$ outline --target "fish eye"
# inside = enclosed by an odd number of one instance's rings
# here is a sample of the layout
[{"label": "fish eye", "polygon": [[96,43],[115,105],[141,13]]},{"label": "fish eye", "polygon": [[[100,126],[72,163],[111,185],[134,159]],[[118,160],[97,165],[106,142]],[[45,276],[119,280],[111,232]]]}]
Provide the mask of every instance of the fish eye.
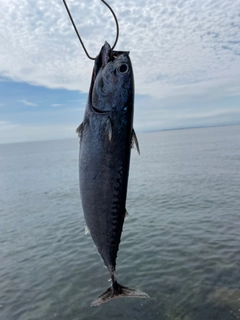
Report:
[{"label": "fish eye", "polygon": [[117,68],[118,72],[123,74],[127,72],[129,69],[128,65],[124,63],[122,64]]}]

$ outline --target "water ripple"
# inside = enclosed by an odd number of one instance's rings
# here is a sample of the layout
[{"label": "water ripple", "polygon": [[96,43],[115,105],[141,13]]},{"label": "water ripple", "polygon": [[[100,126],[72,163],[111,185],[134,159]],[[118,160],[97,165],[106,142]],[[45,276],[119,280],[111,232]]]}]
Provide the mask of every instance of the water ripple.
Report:
[{"label": "water ripple", "polygon": [[85,225],[80,203],[78,185],[78,143],[74,140],[18,144],[13,149],[10,145],[0,146],[0,177],[1,191],[0,214],[0,319],[15,320],[42,320],[127,319],[206,320],[211,319],[228,320],[240,317],[240,251],[239,214],[240,200],[239,195],[240,167],[240,126],[187,130],[152,133],[139,135],[141,158],[133,151],[132,157],[127,204],[130,219],[125,222],[117,262],[117,275],[120,283],[147,292],[152,299],[117,299],[97,308],[89,308],[90,302],[109,286],[109,275],[89,236],[84,235]]}]

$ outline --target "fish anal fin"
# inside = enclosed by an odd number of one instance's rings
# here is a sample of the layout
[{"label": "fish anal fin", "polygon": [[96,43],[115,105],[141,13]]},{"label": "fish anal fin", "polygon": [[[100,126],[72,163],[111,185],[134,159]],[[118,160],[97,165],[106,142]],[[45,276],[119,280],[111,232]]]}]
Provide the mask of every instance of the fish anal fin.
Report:
[{"label": "fish anal fin", "polygon": [[127,210],[125,208],[125,220],[127,220],[131,217],[130,216]]},{"label": "fish anal fin", "polygon": [[132,133],[132,142],[131,147],[133,148],[135,144],[137,150],[140,156],[140,150],[138,140],[135,132],[133,128]]},{"label": "fish anal fin", "polygon": [[87,225],[85,227],[85,235],[90,234],[90,231]]}]

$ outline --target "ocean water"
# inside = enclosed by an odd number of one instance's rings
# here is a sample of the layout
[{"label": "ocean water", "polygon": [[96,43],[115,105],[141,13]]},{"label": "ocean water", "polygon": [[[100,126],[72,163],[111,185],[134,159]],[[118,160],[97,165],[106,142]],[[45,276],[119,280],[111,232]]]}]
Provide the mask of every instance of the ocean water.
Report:
[{"label": "ocean water", "polygon": [[103,319],[218,320],[238,319],[240,315],[240,126],[222,127],[182,130],[138,134],[141,156],[133,149],[132,154],[127,204],[130,219],[125,222],[117,263],[117,274],[119,282],[123,285],[139,289],[149,294],[151,299],[119,298],[95,308],[90,307],[91,301],[109,286],[108,273],[89,236],[84,234],[85,225],[80,201],[78,183],[78,139],[0,145],[0,320],[64,320]]}]

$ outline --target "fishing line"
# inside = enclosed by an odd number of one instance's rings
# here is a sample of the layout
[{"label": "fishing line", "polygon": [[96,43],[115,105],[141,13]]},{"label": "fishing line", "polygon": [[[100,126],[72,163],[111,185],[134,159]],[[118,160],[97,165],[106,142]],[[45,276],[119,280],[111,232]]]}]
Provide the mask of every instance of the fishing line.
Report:
[{"label": "fishing line", "polygon": [[[77,35],[80,42],[88,58],[92,60],[95,60],[96,58],[91,57],[88,53],[86,48],[79,34],[75,24],[72,17],[69,9],[67,5],[65,0],[63,0],[63,2],[68,13],[70,19]],[[107,2],[103,0],[101,0],[109,9],[111,12],[115,20],[116,26],[116,38],[113,47],[110,49],[112,50],[114,49],[117,43],[119,35],[119,26],[117,18],[113,10]]]}]

